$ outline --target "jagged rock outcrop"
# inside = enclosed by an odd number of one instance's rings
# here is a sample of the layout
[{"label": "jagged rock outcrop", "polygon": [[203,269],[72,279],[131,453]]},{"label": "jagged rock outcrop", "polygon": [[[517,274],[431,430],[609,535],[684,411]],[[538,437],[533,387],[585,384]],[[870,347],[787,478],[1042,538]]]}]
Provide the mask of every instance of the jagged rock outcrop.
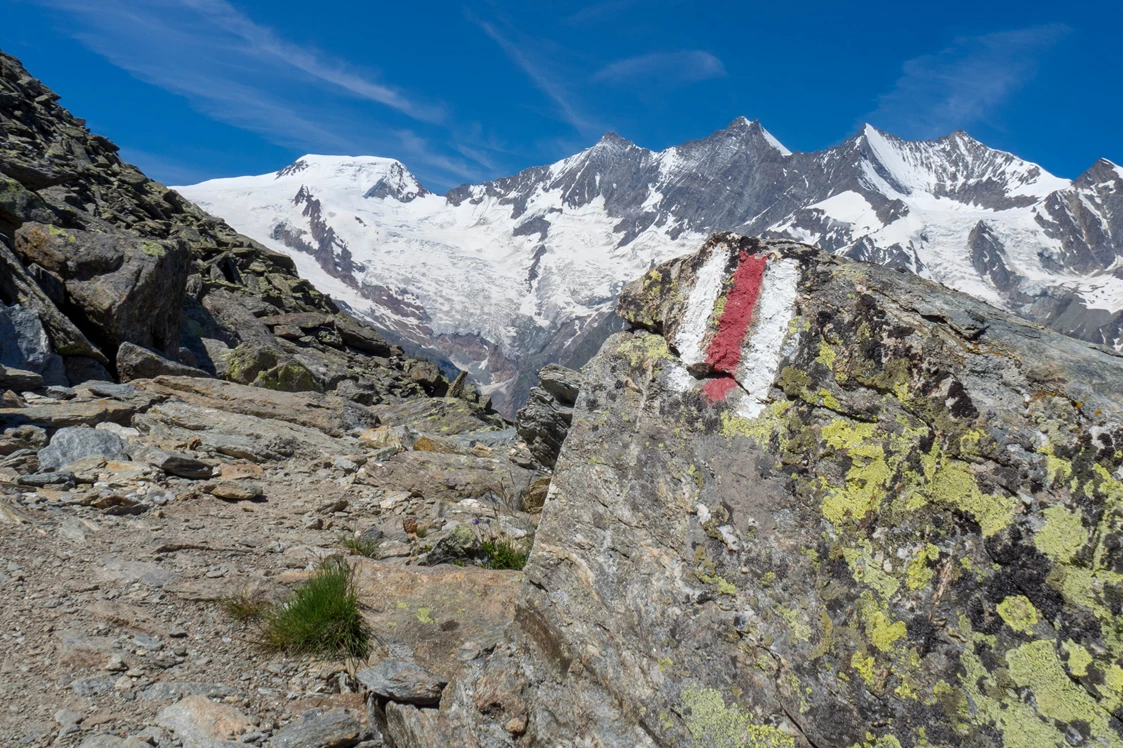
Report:
[{"label": "jagged rock outcrop", "polygon": [[580,376],[578,372],[556,364],[550,364],[543,368],[539,375],[539,384],[531,390],[527,403],[518,411],[516,423],[519,435],[528,446],[535,459],[545,467],[553,469],[572,420],[573,409],[580,386]]},{"label": "jagged rock outcrop", "polygon": [[[438,370],[433,381],[420,382],[408,374],[418,365],[364,324],[352,318],[296,274],[293,260],[241,235],[120,159],[115,145],[90,131],[57,103],[58,96],[28,74],[16,59],[0,52],[0,301],[36,321],[46,333],[48,361],[32,366],[3,362],[42,374],[49,384],[77,384],[83,381],[159,374],[154,368],[118,370],[118,363],[137,359],[135,347],[121,360],[118,349],[129,344],[157,352],[171,361],[163,373],[172,373],[176,363],[210,374],[287,391],[337,391],[362,404],[441,392],[446,385]],[[244,345],[272,351],[273,363],[247,380],[228,359]]]},{"label": "jagged rock outcrop", "polygon": [[398,748],[425,744],[474,745],[689,745],[783,747],[1122,745],[1123,709],[1123,503],[1123,360],[1113,352],[1054,333],[911,275],[834,258],[804,245],[717,235],[699,253],[660,265],[624,289],[619,311],[634,329],[612,336],[585,369],[572,424],[553,477],[507,644],[446,688],[438,711],[414,715]]}]

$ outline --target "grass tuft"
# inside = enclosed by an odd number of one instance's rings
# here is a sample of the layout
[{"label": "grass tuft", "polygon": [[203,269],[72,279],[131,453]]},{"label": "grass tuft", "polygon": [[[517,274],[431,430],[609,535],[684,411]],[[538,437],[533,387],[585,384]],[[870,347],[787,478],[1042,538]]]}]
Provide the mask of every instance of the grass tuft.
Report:
[{"label": "grass tuft", "polygon": [[299,587],[280,603],[268,609],[262,616],[262,643],[268,650],[285,652],[292,655],[309,654],[366,658],[370,651],[370,631],[360,612],[352,567],[339,560],[328,560]]},{"label": "grass tuft", "polygon": [[518,542],[504,536],[498,536],[482,542],[482,547],[487,559],[483,563],[484,568],[499,570],[521,570],[525,567],[531,550],[526,544]]},{"label": "grass tuft", "polygon": [[346,535],[341,537],[339,542],[340,546],[350,551],[354,554],[370,558],[374,556],[379,544],[375,541],[352,535]]}]

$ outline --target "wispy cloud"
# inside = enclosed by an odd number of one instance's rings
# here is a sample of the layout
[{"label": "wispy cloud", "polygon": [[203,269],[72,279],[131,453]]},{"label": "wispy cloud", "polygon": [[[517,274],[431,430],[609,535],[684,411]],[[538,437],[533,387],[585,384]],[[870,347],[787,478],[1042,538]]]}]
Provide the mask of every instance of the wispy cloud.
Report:
[{"label": "wispy cloud", "polygon": [[320,53],[283,41],[267,28],[257,24],[224,0],[182,0],[183,5],[200,13],[224,30],[245,40],[253,51],[260,55],[273,57],[277,62],[290,65],[319,80],[332,84],[361,98],[380,103],[398,110],[413,118],[425,121],[439,121],[444,114],[439,108],[413,101],[396,89],[370,80],[350,70],[341,62],[324,58]]},{"label": "wispy cloud", "polygon": [[915,58],[904,62],[903,71],[893,90],[879,97],[877,108],[866,116],[866,120],[907,137],[931,138],[987,120],[1005,103],[1009,96],[1023,86],[1037,73],[1039,57],[1071,30],[1064,24],[1051,24],[957,39],[953,44],[937,53]]},{"label": "wispy cloud", "polygon": [[493,23],[476,18],[470,15],[471,19],[491,38],[501,47],[510,60],[528,76],[535,86],[555,104],[563,120],[582,134],[596,132],[599,128],[578,111],[564,85],[548,72],[546,66],[532,59],[524,44],[517,43]]},{"label": "wispy cloud", "polygon": [[602,0],[579,9],[564,19],[567,24],[578,25],[599,21],[607,17],[629,9],[637,4],[641,0]]},{"label": "wispy cloud", "polygon": [[[258,24],[223,0],[44,0],[34,0],[63,14],[66,32],[136,78],[186,98],[193,107],[210,118],[258,134],[273,143],[296,150],[357,154],[398,155],[425,179],[445,184],[482,178],[485,165],[446,151],[415,132],[411,125],[446,136],[452,126],[442,108],[378,80],[376,75],[358,70],[318,51],[287,42],[267,27]],[[167,180],[178,171],[166,158],[158,169]]]},{"label": "wispy cloud", "polygon": [[692,50],[672,53],[652,53],[621,60],[608,65],[595,73],[592,77],[594,81],[615,84],[631,83],[645,80],[658,81],[665,84],[672,83],[689,83],[708,79],[724,77],[726,72],[723,62],[711,53],[699,50]]}]

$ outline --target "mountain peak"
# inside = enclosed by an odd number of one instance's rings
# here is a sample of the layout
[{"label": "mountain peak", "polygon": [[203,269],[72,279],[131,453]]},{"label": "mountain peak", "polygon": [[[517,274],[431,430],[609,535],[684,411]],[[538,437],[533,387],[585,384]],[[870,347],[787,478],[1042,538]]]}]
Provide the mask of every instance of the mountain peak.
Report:
[{"label": "mountain peak", "polygon": [[1087,188],[1095,185],[1113,182],[1117,180],[1123,180],[1123,168],[1106,158],[1101,158],[1075,180],[1073,184],[1077,187]]},{"label": "mountain peak", "polygon": [[612,131],[608,131],[598,140],[594,147],[600,146],[604,146],[620,148],[626,148],[635,146],[635,144]]},{"label": "mountain peak", "polygon": [[721,132],[736,136],[740,136],[760,138],[784,156],[790,156],[792,152],[788,149],[776,138],[762,126],[758,119],[749,120],[746,116],[740,116],[735,119]]}]

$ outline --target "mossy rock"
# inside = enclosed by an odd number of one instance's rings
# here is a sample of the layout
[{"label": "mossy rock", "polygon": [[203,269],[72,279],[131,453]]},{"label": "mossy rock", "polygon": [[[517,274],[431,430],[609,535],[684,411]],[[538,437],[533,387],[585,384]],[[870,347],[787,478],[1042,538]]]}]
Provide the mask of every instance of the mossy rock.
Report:
[{"label": "mossy rock", "polygon": [[253,386],[288,392],[297,392],[320,391],[320,388],[311,371],[298,362],[287,362],[260,373],[252,382]]}]

